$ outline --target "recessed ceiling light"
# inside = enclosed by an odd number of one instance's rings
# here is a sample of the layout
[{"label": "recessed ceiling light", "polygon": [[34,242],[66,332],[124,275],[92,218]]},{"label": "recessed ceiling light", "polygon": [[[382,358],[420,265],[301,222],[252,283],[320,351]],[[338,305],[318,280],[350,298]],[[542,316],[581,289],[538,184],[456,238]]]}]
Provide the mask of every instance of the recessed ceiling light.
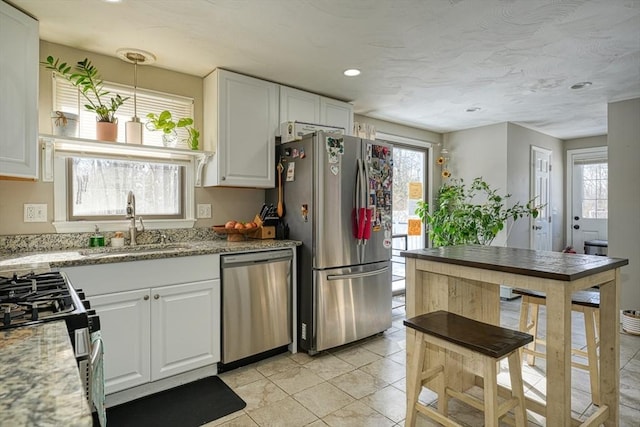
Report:
[{"label": "recessed ceiling light", "polygon": [[471,107],[466,109],[466,112],[476,112],[481,110],[481,108],[479,107]]},{"label": "recessed ceiling light", "polygon": [[586,81],[582,82],[580,82],[575,84],[570,87],[572,89],[582,89],[588,87],[592,85],[592,82]]},{"label": "recessed ceiling light", "polygon": [[346,76],[350,77],[357,76],[361,74],[361,71],[357,69],[348,69],[343,72],[343,74]]}]

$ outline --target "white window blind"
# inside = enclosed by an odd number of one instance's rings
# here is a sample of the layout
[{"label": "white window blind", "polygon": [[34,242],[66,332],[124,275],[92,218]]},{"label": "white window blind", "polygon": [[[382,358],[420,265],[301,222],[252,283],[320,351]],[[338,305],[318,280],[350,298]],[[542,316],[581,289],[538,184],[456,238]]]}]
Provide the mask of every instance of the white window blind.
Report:
[{"label": "white window blind", "polygon": [[[193,118],[193,98],[137,88],[137,116],[143,124],[143,144],[147,145],[162,146],[162,131],[149,131],[144,125],[148,121],[146,117],[148,113],[158,114],[165,110],[170,111],[174,121],[187,117]],[[70,113],[79,114],[79,138],[95,139],[96,130],[96,115],[92,112],[85,109],[86,99],[80,94],[79,90],[66,80],[57,76],[53,72],[53,109]],[[118,119],[118,142],[125,142],[125,123],[133,118],[134,112],[133,87],[114,83],[105,82],[103,88],[111,93],[103,98],[103,103],[107,104],[108,100],[119,93],[122,97],[131,97],[115,112]],[[178,148],[189,148],[185,141],[188,137],[188,132],[183,128],[177,129],[178,137]]]}]

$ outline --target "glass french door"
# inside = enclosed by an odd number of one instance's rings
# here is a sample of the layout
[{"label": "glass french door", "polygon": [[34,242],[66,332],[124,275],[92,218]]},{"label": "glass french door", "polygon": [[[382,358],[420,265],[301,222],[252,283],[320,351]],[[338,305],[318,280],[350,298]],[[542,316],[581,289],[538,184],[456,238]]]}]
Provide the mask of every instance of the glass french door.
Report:
[{"label": "glass french door", "polygon": [[427,164],[428,154],[427,149],[400,145],[394,145],[393,154],[394,167],[392,213],[393,220],[392,237],[392,287],[394,295],[403,294],[405,290],[405,270],[404,259],[399,255],[402,250],[418,249],[426,247],[426,243],[424,226],[415,212],[419,201],[426,200],[427,192]]}]

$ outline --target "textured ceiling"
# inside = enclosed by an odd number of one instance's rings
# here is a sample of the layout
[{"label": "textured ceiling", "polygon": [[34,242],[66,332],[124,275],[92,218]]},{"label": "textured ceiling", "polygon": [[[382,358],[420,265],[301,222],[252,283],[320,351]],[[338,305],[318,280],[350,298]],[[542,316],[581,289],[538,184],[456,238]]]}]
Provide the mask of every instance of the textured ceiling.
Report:
[{"label": "textured ceiling", "polygon": [[[201,76],[221,67],[352,102],[356,113],[439,132],[445,132],[510,121],[562,139],[605,134],[607,130],[607,102],[640,97],[640,0],[203,0],[124,0],[119,4],[96,0],[10,0],[40,20],[41,39],[113,56],[118,48],[129,47],[150,51],[157,55],[156,66]],[[341,71],[353,67],[362,69],[360,77],[345,78]],[[571,91],[570,85],[583,81],[594,82],[589,88]],[[481,110],[472,113],[465,110],[475,107]]]}]

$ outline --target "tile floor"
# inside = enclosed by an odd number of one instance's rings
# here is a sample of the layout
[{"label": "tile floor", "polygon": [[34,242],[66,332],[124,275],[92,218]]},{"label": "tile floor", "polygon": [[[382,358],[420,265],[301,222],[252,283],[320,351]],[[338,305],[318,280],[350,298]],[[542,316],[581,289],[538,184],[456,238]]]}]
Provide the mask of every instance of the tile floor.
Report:
[{"label": "tile floor", "polygon": [[[315,426],[403,426],[405,417],[405,332],[402,324],[405,314],[401,298],[394,299],[393,326],[382,334],[311,357],[304,353],[279,355],[260,362],[221,374],[221,378],[247,403],[245,409],[210,423],[205,427],[222,426]],[[620,400],[621,426],[640,426],[640,337],[621,334],[621,395]],[[583,371],[574,369],[572,395],[573,417],[585,419],[595,410],[590,400],[588,375]],[[524,365],[523,370],[526,392],[531,397],[543,397],[545,392],[544,360],[539,360],[534,368]],[[452,399],[449,406],[451,415],[464,426],[481,426],[483,422],[482,413]],[[519,300],[503,301],[501,305],[501,318],[503,326],[517,328],[520,304]],[[545,426],[544,419],[529,412],[529,426]],[[426,389],[421,395],[421,400],[432,404],[436,397]],[[575,332],[573,337],[575,345],[584,345],[584,333]],[[574,313],[575,330],[583,330],[580,317]],[[437,425],[419,416],[417,426]],[[508,382],[508,373],[503,370],[499,376],[499,382]]]}]

